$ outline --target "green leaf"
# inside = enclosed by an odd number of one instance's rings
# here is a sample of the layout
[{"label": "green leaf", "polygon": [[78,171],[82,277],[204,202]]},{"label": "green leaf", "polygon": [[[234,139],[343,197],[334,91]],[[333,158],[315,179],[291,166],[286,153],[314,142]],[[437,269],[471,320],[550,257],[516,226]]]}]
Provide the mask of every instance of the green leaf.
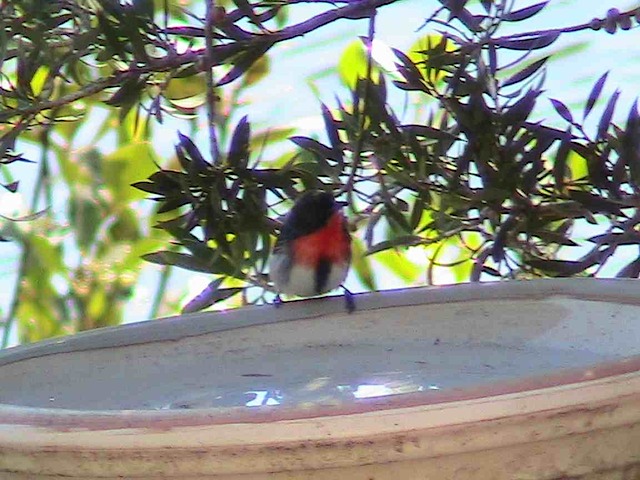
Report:
[{"label": "green leaf", "polygon": [[41,94],[48,78],[50,69],[47,65],[40,65],[31,79],[30,84],[31,90],[36,97]]},{"label": "green leaf", "polygon": [[108,229],[108,234],[113,242],[130,242],[138,240],[141,235],[140,227],[141,219],[138,213],[133,208],[125,207],[118,211],[115,219]]},{"label": "green leaf", "polygon": [[72,190],[71,197],[69,200],[69,217],[70,223],[74,230],[76,242],[81,251],[85,251],[90,248],[95,239],[99,228],[105,218],[105,213],[99,202],[95,199],[98,192],[84,187]]},{"label": "green leaf", "polygon": [[443,81],[448,74],[443,68],[449,63],[448,54],[456,51],[458,47],[450,40],[445,38],[440,34],[428,34],[418,39],[411,47],[408,52],[407,56],[418,68],[423,78],[427,79],[434,84]]},{"label": "green leaf", "polygon": [[250,149],[256,151],[260,151],[267,145],[269,145],[286,140],[296,132],[296,128],[280,127],[276,127],[260,131],[252,135],[250,141]]},{"label": "green leaf", "polygon": [[146,194],[132,186],[132,184],[144,180],[156,171],[155,153],[150,143],[146,142],[135,142],[120,148],[114,152],[104,157],[103,174],[106,184],[117,203],[126,204],[131,201],[145,198]]},{"label": "green leaf", "polygon": [[375,260],[382,265],[397,277],[407,283],[412,283],[416,282],[423,271],[421,267],[410,261],[405,255],[393,250],[389,250],[375,254]]},{"label": "green leaf", "polygon": [[159,251],[154,253],[144,254],[143,259],[150,262],[162,265],[171,265],[194,271],[206,273],[214,273],[208,265],[206,265],[195,257],[187,254],[169,251]]},{"label": "green leaf", "polygon": [[204,101],[206,90],[206,81],[203,74],[200,74],[182,78],[177,78],[175,77],[170,80],[163,92],[164,97],[172,101],[188,99],[198,96],[202,103]]},{"label": "green leaf", "polygon": [[264,55],[257,60],[246,72],[242,80],[242,87],[248,87],[254,85],[267,76],[270,71],[270,61],[268,55]]},{"label": "green leaf", "polygon": [[570,177],[571,181],[583,180],[588,177],[589,172],[588,168],[588,164],[586,159],[575,151],[571,150],[566,161],[566,164],[569,169],[570,173]]},{"label": "green leaf", "polygon": [[57,244],[50,238],[43,236],[31,236],[29,240],[30,261],[40,272],[44,276],[54,273],[61,273],[65,271],[66,267],[63,260],[63,252],[61,246]]},{"label": "green leaf", "polygon": [[[351,90],[355,89],[359,79],[364,79],[367,75],[367,51],[361,40],[354,40],[346,47],[341,56],[338,63],[338,71],[341,81],[345,85]],[[379,81],[380,70],[376,65],[372,65],[372,78],[375,83]]]}]

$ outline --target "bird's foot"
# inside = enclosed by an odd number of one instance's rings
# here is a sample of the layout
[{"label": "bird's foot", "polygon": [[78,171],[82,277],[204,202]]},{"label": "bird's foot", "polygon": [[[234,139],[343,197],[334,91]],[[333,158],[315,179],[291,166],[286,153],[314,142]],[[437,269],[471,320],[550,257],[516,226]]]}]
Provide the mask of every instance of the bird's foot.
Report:
[{"label": "bird's foot", "polygon": [[276,294],[275,298],[274,299],[273,304],[276,308],[280,308],[283,303],[283,301],[280,296],[280,294]]},{"label": "bird's foot", "polygon": [[354,311],[356,307],[355,303],[354,296],[347,288],[342,285],[343,286],[341,286],[344,291],[345,304],[347,312],[350,314]]}]

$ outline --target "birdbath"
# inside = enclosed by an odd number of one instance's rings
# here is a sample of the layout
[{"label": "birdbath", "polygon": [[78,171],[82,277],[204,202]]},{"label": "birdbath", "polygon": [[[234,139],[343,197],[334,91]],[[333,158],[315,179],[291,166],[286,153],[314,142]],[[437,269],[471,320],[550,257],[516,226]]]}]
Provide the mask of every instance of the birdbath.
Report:
[{"label": "birdbath", "polygon": [[345,313],[343,298],[323,298],[218,312],[187,315],[99,330],[0,351],[0,479],[273,479],[349,480],[487,479],[640,478],[640,285],[634,280],[554,279],[411,289],[356,295],[356,312]]}]

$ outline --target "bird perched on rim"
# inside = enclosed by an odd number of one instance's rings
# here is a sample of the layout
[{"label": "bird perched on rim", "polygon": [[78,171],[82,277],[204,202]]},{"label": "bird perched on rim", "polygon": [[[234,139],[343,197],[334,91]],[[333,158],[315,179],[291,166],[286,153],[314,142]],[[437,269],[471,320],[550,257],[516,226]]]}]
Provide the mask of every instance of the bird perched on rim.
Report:
[{"label": "bird perched on rim", "polygon": [[[347,275],[351,259],[351,240],[346,219],[342,213],[341,206],[330,193],[319,191],[310,191],[301,195],[285,217],[270,260],[270,278],[273,282],[278,293],[305,297],[323,294],[340,287]],[[354,307],[351,294],[344,286],[347,309],[351,312]]]}]

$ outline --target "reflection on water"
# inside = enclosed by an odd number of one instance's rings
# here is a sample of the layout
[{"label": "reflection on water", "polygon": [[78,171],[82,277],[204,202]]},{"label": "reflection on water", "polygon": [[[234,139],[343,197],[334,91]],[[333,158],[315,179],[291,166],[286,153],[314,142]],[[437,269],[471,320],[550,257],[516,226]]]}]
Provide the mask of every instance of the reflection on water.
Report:
[{"label": "reflection on water", "polygon": [[543,374],[565,368],[594,364],[605,359],[603,355],[589,351],[575,349],[545,348],[525,344],[517,345],[490,343],[445,344],[429,341],[414,347],[410,345],[398,345],[392,349],[373,344],[357,344],[345,348],[341,345],[314,345],[296,350],[276,350],[260,356],[217,359],[220,374],[208,377],[202,375],[185,387],[166,396],[157,404],[160,408],[177,409],[273,408],[281,407],[305,409],[350,405],[370,399],[417,393],[428,396],[441,390],[458,389]]},{"label": "reflection on water", "polygon": [[254,395],[254,398],[248,401],[245,406],[249,407],[253,407],[267,405],[280,405],[282,398],[282,396],[278,390],[274,391],[268,391],[264,390],[262,391],[254,391],[246,392],[247,395]]},{"label": "reflection on water", "polygon": [[358,385],[356,389],[353,393],[355,398],[369,398],[385,396],[393,394],[393,389],[392,389],[385,385],[370,385],[365,384],[361,385]]},{"label": "reflection on water", "polygon": [[271,388],[262,386],[240,393],[228,392],[224,394],[209,394],[205,393],[187,398],[183,398],[164,406],[165,409],[179,409],[247,407],[277,406],[282,405],[300,407],[308,407],[347,404],[351,403],[355,400],[381,397],[432,390],[440,390],[440,386],[432,383],[423,385],[416,382],[415,376],[400,372],[392,372],[384,374],[377,375],[375,379],[351,384],[333,381],[330,377],[318,377],[297,388],[291,388],[286,392],[280,388]]}]

